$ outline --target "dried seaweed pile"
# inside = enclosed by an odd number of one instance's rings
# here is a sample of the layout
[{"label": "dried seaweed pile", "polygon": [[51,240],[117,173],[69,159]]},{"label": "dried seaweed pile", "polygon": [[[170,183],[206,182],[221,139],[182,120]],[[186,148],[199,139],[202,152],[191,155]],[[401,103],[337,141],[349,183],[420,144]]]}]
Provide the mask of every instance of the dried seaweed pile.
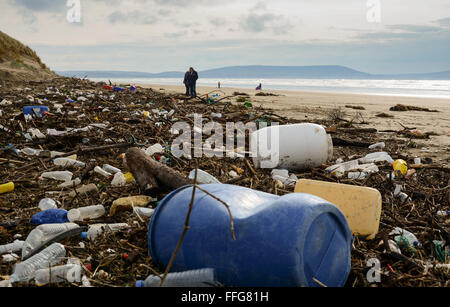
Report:
[{"label": "dried seaweed pile", "polygon": [[[114,92],[104,88],[104,84],[78,79],[61,78],[46,82],[29,82],[21,84],[4,83],[0,90],[0,183],[15,182],[15,191],[0,195],[0,245],[12,242],[17,238],[24,240],[33,228],[29,221],[34,214],[40,211],[37,205],[45,196],[58,200],[60,208],[68,210],[83,206],[103,204],[108,212],[113,201],[119,198],[142,194],[137,184],[131,183],[123,187],[112,187],[109,180],[91,171],[98,165],[109,164],[129,172],[122,154],[130,147],[146,147],[158,143],[165,147],[165,153],[154,154],[154,158],[187,176],[196,167],[193,159],[177,158],[171,153],[170,146],[176,137],[171,131],[173,124],[180,121],[193,124],[192,113],[202,114],[204,121],[216,121],[225,127],[226,122],[260,122],[285,124],[301,122],[278,116],[268,109],[263,109],[248,103],[235,103],[235,97],[208,99],[200,98],[188,100],[182,96],[157,92],[151,89],[140,88],[136,91]],[[346,286],[369,286],[366,278],[368,258],[376,258],[381,261],[382,281],[378,286],[448,286],[448,270],[436,269],[424,270],[423,262],[442,263],[433,240],[449,242],[449,220],[435,214],[440,210],[449,210],[449,169],[441,165],[427,165],[416,169],[414,176],[392,180],[388,177],[392,170],[391,165],[380,165],[380,171],[363,180],[337,179],[325,173],[326,166],[295,174],[300,178],[338,182],[378,188],[383,197],[383,209],[379,234],[371,242],[355,238],[351,272]],[[66,248],[68,257],[76,257],[80,259],[93,286],[133,286],[136,281],[156,272],[162,274],[161,268],[154,267],[147,250],[147,233],[148,221],[128,212],[120,212],[113,216],[108,215],[80,226],[96,223],[127,223],[133,227],[129,230],[103,236],[94,243],[75,237],[62,241]],[[199,168],[218,178],[221,182],[239,185],[279,195],[293,192],[293,187],[279,187],[271,177],[270,170],[254,169],[251,159],[233,158],[197,158]],[[408,142],[394,134],[385,135],[377,134],[375,129],[361,129],[351,126],[334,128],[332,122],[317,122],[328,127],[335,142],[335,158],[361,157],[369,153],[367,145],[380,141],[383,135],[387,151],[394,159],[401,158],[412,164],[413,157],[407,155]],[[99,190],[98,194],[67,196],[72,189],[57,188],[57,182],[37,179],[43,172],[63,169],[53,165],[50,151],[62,152],[66,155],[77,154],[79,160],[88,164],[84,169],[70,168],[74,176],[82,179],[82,184],[96,184]],[[384,251],[386,246],[379,244],[394,227],[401,227],[415,233],[422,244],[422,248],[402,250],[402,256]],[[25,118],[21,107],[42,104],[50,108],[44,117]],[[404,191],[412,200],[404,203],[393,195],[395,183],[404,185]],[[38,156],[17,155],[14,149],[22,150],[27,147],[42,150]],[[157,204],[171,190],[163,189],[151,196],[156,200],[148,205],[155,208]],[[0,263],[0,276],[11,275],[14,263]],[[38,129],[45,137],[39,138],[34,129]],[[238,173],[238,177],[230,176],[230,171]],[[220,118],[211,114],[222,114]],[[68,283],[58,286],[72,286]],[[83,240],[84,246],[78,245]]]}]

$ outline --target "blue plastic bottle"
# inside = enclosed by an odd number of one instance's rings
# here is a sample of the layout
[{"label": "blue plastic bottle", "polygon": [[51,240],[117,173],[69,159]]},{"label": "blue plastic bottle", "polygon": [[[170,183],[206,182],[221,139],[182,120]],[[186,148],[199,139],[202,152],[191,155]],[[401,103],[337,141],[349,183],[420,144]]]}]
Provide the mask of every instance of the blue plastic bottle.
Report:
[{"label": "blue plastic bottle", "polygon": [[[328,286],[335,287],[344,286],[350,271],[351,259],[352,235],[345,217],[335,205],[313,195],[299,193],[286,195],[282,197],[233,185],[209,184],[200,186],[230,206],[234,221],[236,240],[232,239],[229,214],[223,204],[201,191],[197,190],[188,230],[182,245],[175,259],[171,271],[175,272],[199,269],[207,267],[216,269],[218,280],[226,286],[262,287],[319,286],[314,279]],[[163,199],[156,209],[149,227],[148,245],[152,260],[165,269],[182,233],[192,193],[192,186],[186,186],[174,191]]]}]

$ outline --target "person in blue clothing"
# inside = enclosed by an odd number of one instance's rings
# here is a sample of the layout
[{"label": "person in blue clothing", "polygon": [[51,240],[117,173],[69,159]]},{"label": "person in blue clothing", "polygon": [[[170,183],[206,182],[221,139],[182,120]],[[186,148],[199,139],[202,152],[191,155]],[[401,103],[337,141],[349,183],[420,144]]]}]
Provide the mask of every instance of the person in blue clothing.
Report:
[{"label": "person in blue clothing", "polygon": [[197,97],[196,92],[196,83],[198,79],[198,73],[191,67],[186,73],[184,78],[184,82],[186,89],[186,96],[190,96],[193,98]]}]

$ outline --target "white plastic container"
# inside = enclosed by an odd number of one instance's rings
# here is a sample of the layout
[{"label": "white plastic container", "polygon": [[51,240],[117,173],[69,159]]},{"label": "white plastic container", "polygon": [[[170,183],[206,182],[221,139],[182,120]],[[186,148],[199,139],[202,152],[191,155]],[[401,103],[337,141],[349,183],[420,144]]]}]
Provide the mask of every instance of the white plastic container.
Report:
[{"label": "white plastic container", "polygon": [[53,199],[47,198],[43,198],[39,203],[39,208],[42,212],[43,211],[51,209],[56,209],[57,207],[56,203]]},{"label": "white plastic container", "polygon": [[107,172],[111,174],[115,174],[121,172],[121,170],[108,164],[104,164],[103,166],[103,170],[105,170]]},{"label": "white plastic container", "polygon": [[[198,169],[197,172],[197,184],[221,184],[221,183],[218,179],[206,172],[200,169]],[[195,170],[192,170],[189,175],[189,179],[194,180],[195,176]]]},{"label": "white plastic container", "polygon": [[64,223],[62,224],[44,224],[37,227],[30,232],[28,236],[23,245],[22,252],[22,258],[26,257],[31,251],[40,246],[44,243],[53,238],[65,232],[70,230],[79,228],[80,226],[76,224],[72,223]]},{"label": "white plastic container", "polygon": [[68,171],[56,171],[52,172],[45,172],[39,177],[42,179],[49,179],[53,180],[62,181],[66,182],[72,180],[73,174],[72,172]]},{"label": "white plastic container", "polygon": [[95,172],[107,178],[109,178],[113,176],[112,174],[103,169],[98,166],[97,165],[94,169],[94,173]]},{"label": "white plastic container", "polygon": [[56,266],[54,267],[37,270],[35,274],[35,281],[38,286],[42,286],[51,283],[58,283],[66,281],[71,282],[82,282],[82,267],[78,264],[65,264],[67,265]]},{"label": "white plastic container", "polygon": [[54,243],[39,253],[33,256],[25,261],[15,265],[14,272],[10,277],[10,280],[12,283],[17,282],[26,282],[32,279],[36,271],[56,264],[62,261],[62,258],[66,256],[66,251],[63,245],[58,243]]},{"label": "white plastic container", "polygon": [[103,205],[98,205],[94,206],[82,207],[77,209],[73,209],[69,211],[67,216],[69,220],[69,221],[73,222],[78,221],[83,221],[87,219],[94,219],[98,218],[102,216],[106,213],[106,211]]},{"label": "white plastic container", "polygon": [[320,166],[332,158],[333,154],[333,146],[331,136],[327,134],[324,128],[320,125],[307,123],[308,124],[299,124],[267,127],[259,130],[251,134],[250,139],[250,149],[254,164],[258,168],[282,168],[290,170],[298,170],[307,169]]},{"label": "white plastic container", "polygon": [[130,227],[128,224],[124,223],[119,223],[117,224],[99,224],[91,225],[89,228],[87,232],[83,232],[81,236],[82,238],[86,238],[92,241],[93,241],[101,235],[101,234],[110,232],[114,232],[129,228]]},{"label": "white plastic container", "polygon": [[66,158],[57,158],[53,160],[53,163],[58,166],[67,167],[71,167],[71,166],[84,168],[87,165],[83,162],[72,159]]},{"label": "white plastic container", "polygon": [[16,240],[12,243],[0,246],[0,255],[9,253],[13,253],[21,251],[23,247],[24,243],[24,241]]}]

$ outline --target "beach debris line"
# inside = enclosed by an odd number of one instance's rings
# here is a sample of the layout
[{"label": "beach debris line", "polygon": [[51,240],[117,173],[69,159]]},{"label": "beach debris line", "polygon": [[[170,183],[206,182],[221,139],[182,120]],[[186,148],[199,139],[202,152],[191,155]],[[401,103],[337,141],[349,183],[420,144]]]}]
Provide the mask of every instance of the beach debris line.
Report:
[{"label": "beach debris line", "polygon": [[[245,105],[250,96],[241,103],[236,103],[234,98],[209,96],[216,101],[210,104],[200,98],[192,99],[147,88],[139,88],[133,93],[129,85],[123,85],[124,91],[102,88],[106,84],[71,78],[59,78],[54,80],[35,82],[5,82],[5,86],[0,87],[0,101],[4,101],[0,115],[0,185],[0,249],[6,250],[5,261],[0,262],[0,286],[30,286],[49,281],[51,286],[135,286],[137,280],[145,280],[149,275],[162,276],[166,268],[157,266],[148,255],[148,227],[163,199],[177,188],[192,185],[194,180],[190,173],[198,169],[196,195],[206,195],[226,210],[219,193],[210,193],[199,183],[216,183],[223,190],[225,186],[240,187],[278,197],[295,193],[296,178],[337,184],[336,195],[346,185],[357,188],[372,188],[381,194],[383,206],[374,240],[365,240],[375,232],[367,230],[356,235],[351,252],[351,266],[345,286],[448,286],[447,254],[449,237],[449,167],[445,162],[434,157],[409,152],[409,140],[396,130],[379,133],[377,127],[363,126],[354,121],[309,118],[307,123],[277,115],[274,110],[260,108],[254,103]],[[225,130],[227,122],[250,122],[279,123],[280,127],[299,124],[315,124],[324,127],[333,140],[333,155],[322,162],[300,169],[277,167],[259,169],[251,157],[238,156],[250,149],[250,137],[246,137],[244,149],[236,149],[235,155],[223,157],[180,158],[173,155],[169,147],[178,134],[172,134],[174,123],[183,122],[192,123],[193,113],[204,115],[204,119],[218,123]],[[39,241],[27,255],[35,263],[42,263],[44,267],[26,265],[30,275],[13,270],[14,265],[21,267],[27,260],[20,258],[24,242],[38,226],[29,222],[39,212],[50,218],[41,225],[68,224],[68,211],[102,205],[101,213],[75,219],[76,228]],[[80,277],[75,265],[70,278],[55,279],[43,270],[60,266],[69,267],[66,254],[79,260],[82,272]],[[83,240],[80,235],[94,225],[110,225],[126,224],[130,227],[104,232],[93,240]],[[380,261],[381,283],[372,283],[365,279],[369,257]],[[415,246],[405,238],[396,241],[407,233],[389,235],[397,227],[414,234],[421,245]],[[227,240],[232,240],[230,217],[238,224],[238,216],[227,214],[223,232]],[[396,173],[391,163],[399,159],[405,160],[408,169],[406,174]],[[46,106],[47,111],[24,115],[23,107]],[[115,200],[144,195],[143,202],[129,201],[114,206]],[[374,215],[369,221],[361,217],[355,220],[375,230]],[[322,276],[315,276],[314,284],[330,285]],[[63,221],[52,218],[51,214],[57,208]],[[411,127],[403,127],[403,132],[419,134]],[[47,250],[52,244],[61,244],[65,252],[57,245],[51,253]],[[197,225],[193,216],[187,233]],[[299,142],[315,142],[317,138],[306,138]],[[185,215],[179,215],[184,220],[176,226],[182,231]],[[235,235],[238,243],[240,232],[236,226]],[[202,134],[203,144],[211,136]],[[353,179],[351,172],[364,174]],[[351,221],[350,230],[357,234]],[[368,147],[383,142],[384,146]],[[338,205],[338,200],[327,200]],[[301,151],[295,151],[297,160]],[[275,222],[271,215],[268,220]]]}]

